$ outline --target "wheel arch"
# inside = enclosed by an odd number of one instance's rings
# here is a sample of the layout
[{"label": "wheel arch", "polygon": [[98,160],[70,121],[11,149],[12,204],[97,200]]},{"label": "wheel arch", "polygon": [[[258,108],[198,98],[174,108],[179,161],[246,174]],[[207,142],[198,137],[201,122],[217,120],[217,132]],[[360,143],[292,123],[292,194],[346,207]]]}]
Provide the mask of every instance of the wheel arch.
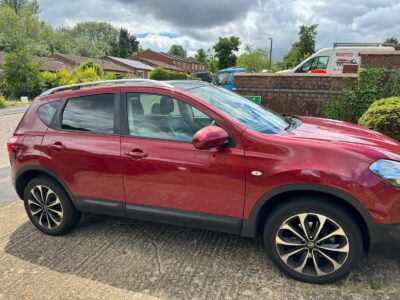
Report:
[{"label": "wheel arch", "polygon": [[362,206],[360,202],[350,195],[338,189],[326,186],[318,185],[295,184],[278,188],[266,193],[257,201],[252,210],[248,219],[242,221],[241,236],[256,237],[260,234],[262,229],[269,214],[277,207],[282,204],[292,200],[297,196],[316,196],[323,197],[328,201],[339,204],[345,208],[355,219],[357,224],[359,227],[362,234],[364,245],[364,250],[368,252],[376,239],[374,229],[372,218],[366,208]]},{"label": "wheel arch", "polygon": [[27,184],[33,179],[41,175],[45,175],[51,178],[61,185],[64,190],[65,190],[69,197],[72,201],[76,208],[76,202],[70,191],[64,182],[52,171],[46,168],[39,166],[28,166],[18,171],[15,177],[15,189],[20,199],[23,199],[24,195],[24,191]]}]

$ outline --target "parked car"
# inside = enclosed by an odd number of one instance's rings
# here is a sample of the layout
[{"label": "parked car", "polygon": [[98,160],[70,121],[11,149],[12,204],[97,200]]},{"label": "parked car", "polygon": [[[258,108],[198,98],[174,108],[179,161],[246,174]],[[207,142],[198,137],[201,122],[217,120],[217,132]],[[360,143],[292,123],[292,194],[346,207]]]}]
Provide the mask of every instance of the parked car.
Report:
[{"label": "parked car", "polygon": [[342,73],[344,64],[351,64],[360,65],[360,52],[368,50],[369,51],[390,52],[395,50],[394,47],[386,46],[379,46],[379,44],[357,44],[337,43],[331,48],[325,48],[318,51],[312,55],[292,69],[276,72],[279,73],[326,73],[333,74]]},{"label": "parked car", "polygon": [[213,79],[212,74],[211,72],[196,72],[198,73],[194,73],[191,75],[191,79],[199,79],[206,82],[211,83]]},{"label": "parked car", "polygon": [[216,85],[221,86],[226,89],[232,91],[234,87],[234,74],[237,73],[244,73],[249,71],[245,68],[239,67],[234,67],[226,69],[225,69],[218,71],[216,76],[213,82]]},{"label": "parked car", "polygon": [[327,283],[343,278],[360,258],[363,251],[368,252],[380,244],[392,247],[400,241],[400,143],[376,132],[348,123],[309,117],[283,116],[265,109],[225,89],[200,81],[179,81],[161,82],[139,79],[80,84],[52,89],[35,99],[7,144],[12,172],[12,179],[18,195],[24,202],[26,212],[34,226],[44,233],[51,235],[66,234],[78,224],[82,212],[88,212],[203,228],[251,237],[262,236],[267,254],[282,271],[299,280],[315,283]]}]

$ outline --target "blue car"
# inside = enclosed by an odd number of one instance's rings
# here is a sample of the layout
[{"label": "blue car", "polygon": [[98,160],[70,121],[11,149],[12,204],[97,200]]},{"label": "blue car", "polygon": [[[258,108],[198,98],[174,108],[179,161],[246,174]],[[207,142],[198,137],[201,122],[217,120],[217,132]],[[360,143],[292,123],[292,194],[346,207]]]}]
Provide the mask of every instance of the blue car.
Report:
[{"label": "blue car", "polygon": [[233,68],[224,69],[219,71],[216,76],[213,82],[213,84],[224,87],[228,90],[232,91],[234,86],[234,74],[237,73],[243,73],[248,72],[247,68],[239,67],[231,67]]}]

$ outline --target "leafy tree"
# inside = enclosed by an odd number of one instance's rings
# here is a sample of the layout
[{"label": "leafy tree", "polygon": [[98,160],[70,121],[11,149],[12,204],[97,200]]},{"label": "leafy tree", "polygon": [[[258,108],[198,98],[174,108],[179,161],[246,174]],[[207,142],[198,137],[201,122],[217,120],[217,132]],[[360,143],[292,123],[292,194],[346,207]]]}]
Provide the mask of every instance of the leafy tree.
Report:
[{"label": "leafy tree", "polygon": [[34,15],[38,15],[40,11],[40,7],[38,1],[36,0],[0,0],[0,5],[8,6],[13,9],[16,14],[19,15],[24,11],[26,11]]},{"label": "leafy tree", "polygon": [[76,71],[84,71],[88,69],[93,69],[97,75],[98,77],[102,77],[104,74],[104,70],[98,65],[92,61],[87,61],[79,65],[76,69]]},{"label": "leafy tree", "polygon": [[135,36],[130,34],[127,29],[121,28],[119,32],[118,43],[116,48],[114,52],[114,55],[119,56],[117,57],[127,58],[131,56],[131,55],[139,50],[139,42],[136,38]]},{"label": "leafy tree", "polygon": [[168,54],[174,55],[186,58],[187,57],[187,53],[185,49],[184,49],[182,45],[175,44],[171,46],[168,52]]},{"label": "leafy tree", "polygon": [[394,37],[390,37],[390,38],[385,39],[384,44],[386,44],[395,45],[399,43],[398,39]]},{"label": "leafy tree", "polygon": [[25,10],[18,15],[14,11],[13,9],[6,5],[0,7],[0,51],[11,52],[20,49],[24,49],[33,55],[45,56],[59,50],[61,48],[63,48],[63,41],[58,39],[55,31],[50,26],[45,23],[40,21],[38,17]]},{"label": "leafy tree", "polygon": [[249,71],[254,72],[259,72],[269,67],[269,53],[265,50],[261,48],[257,48],[255,49],[250,45],[246,45],[245,48],[245,52],[240,55],[237,60],[237,65],[244,67],[246,67]]},{"label": "leafy tree", "polygon": [[198,49],[197,54],[196,52],[195,58],[197,61],[202,63],[206,63],[207,59],[207,55],[204,49],[203,48],[199,48],[201,49]]},{"label": "leafy tree", "polygon": [[212,47],[215,51],[217,60],[218,60],[218,68],[221,69],[228,68],[236,65],[236,62],[237,56],[233,53],[238,51],[241,43],[240,38],[235,36],[231,36],[229,37],[219,38],[218,42]]},{"label": "leafy tree", "polygon": [[315,48],[316,30],[319,24],[312,24],[314,25],[307,26],[303,25],[299,27],[299,41],[293,43],[291,49],[285,56],[283,62],[287,68],[292,68],[298,64],[306,58],[315,52]]},{"label": "leafy tree", "polygon": [[216,73],[218,70],[218,65],[217,67],[218,62],[215,56],[215,52],[214,52],[213,48],[207,50],[207,55],[206,64],[207,70],[211,72],[212,73]]},{"label": "leafy tree", "polygon": [[65,53],[73,54],[90,57],[102,57],[106,55],[111,55],[115,53],[115,49],[118,48],[118,39],[119,33],[117,29],[110,24],[105,22],[84,22],[76,24],[73,28],[62,28],[58,31],[64,38],[66,45]]},{"label": "leafy tree", "polygon": [[13,52],[6,55],[3,67],[4,72],[3,77],[3,92],[10,98],[16,98],[18,99],[22,96],[27,96],[32,98],[39,94],[41,90],[40,83],[40,69],[38,64],[33,62],[28,52],[23,50],[19,50],[14,52]]}]

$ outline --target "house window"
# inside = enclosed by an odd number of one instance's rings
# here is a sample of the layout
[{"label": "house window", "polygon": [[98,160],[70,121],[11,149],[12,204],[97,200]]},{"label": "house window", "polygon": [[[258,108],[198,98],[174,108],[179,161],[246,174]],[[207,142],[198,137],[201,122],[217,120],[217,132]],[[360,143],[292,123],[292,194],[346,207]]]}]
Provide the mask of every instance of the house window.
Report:
[{"label": "house window", "polygon": [[194,65],[193,62],[191,67],[193,68],[191,69],[194,69]]},{"label": "house window", "polygon": [[138,73],[138,77],[141,78],[145,78],[145,72],[143,70],[139,70]]}]

